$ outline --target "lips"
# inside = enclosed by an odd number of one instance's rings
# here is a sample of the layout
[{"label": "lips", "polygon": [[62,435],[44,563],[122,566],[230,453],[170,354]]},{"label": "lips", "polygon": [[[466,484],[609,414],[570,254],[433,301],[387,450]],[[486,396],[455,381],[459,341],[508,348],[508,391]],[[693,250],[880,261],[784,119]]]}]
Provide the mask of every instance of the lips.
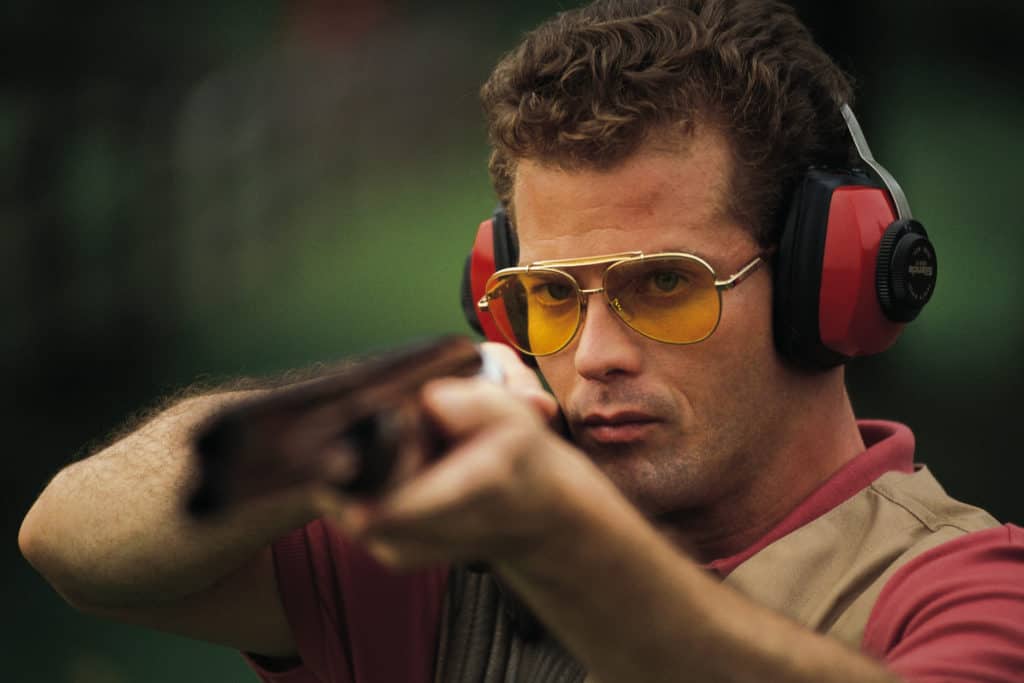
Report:
[{"label": "lips", "polygon": [[586,416],[579,424],[582,434],[596,441],[607,443],[636,441],[642,439],[661,421],[653,415],[639,411],[625,410],[609,413],[593,413]]}]

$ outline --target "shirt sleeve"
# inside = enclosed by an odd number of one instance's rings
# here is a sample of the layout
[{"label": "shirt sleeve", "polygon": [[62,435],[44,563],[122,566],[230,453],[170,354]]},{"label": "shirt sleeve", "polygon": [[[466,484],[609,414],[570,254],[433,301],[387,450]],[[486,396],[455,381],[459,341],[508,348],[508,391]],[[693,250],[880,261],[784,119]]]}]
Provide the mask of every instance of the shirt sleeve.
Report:
[{"label": "shirt sleeve", "polygon": [[910,683],[1007,683],[1019,680],[1024,668],[1024,528],[1008,525],[968,534],[923,553],[898,570],[887,583],[876,602],[866,626],[862,646],[863,651],[884,661],[891,670]]},{"label": "shirt sleeve", "polygon": [[293,633],[301,662],[283,671],[273,671],[256,658],[247,658],[249,664],[265,683],[388,683],[396,681],[431,683],[448,571],[445,567],[397,574],[383,567],[357,545],[350,542],[323,520],[316,520],[274,542],[273,551],[279,591]]}]

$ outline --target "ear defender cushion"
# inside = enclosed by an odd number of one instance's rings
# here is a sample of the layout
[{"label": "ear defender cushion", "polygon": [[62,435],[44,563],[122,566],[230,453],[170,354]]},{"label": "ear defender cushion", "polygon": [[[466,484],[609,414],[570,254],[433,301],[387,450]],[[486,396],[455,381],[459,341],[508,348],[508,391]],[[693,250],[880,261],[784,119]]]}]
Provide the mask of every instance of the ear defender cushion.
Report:
[{"label": "ear defender cushion", "polygon": [[810,370],[824,370],[846,362],[851,358],[881,352],[893,344],[904,326],[888,319],[882,310],[876,285],[876,267],[881,238],[896,217],[887,193],[865,175],[811,169],[796,190],[781,238],[774,271],[773,322],[775,340],[778,350],[795,364]]},{"label": "ear defender cushion", "polygon": [[495,270],[518,266],[519,252],[518,242],[506,209],[502,205],[495,209],[492,219],[493,223],[492,227],[494,246],[494,260]]},{"label": "ear defender cushion", "polygon": [[[480,321],[476,304],[479,298],[474,296],[472,285],[472,261],[474,257],[474,253],[472,250],[466,257],[462,274],[460,297],[462,310],[466,321],[475,332],[483,336],[486,336]],[[484,224],[480,224],[482,229]]]}]

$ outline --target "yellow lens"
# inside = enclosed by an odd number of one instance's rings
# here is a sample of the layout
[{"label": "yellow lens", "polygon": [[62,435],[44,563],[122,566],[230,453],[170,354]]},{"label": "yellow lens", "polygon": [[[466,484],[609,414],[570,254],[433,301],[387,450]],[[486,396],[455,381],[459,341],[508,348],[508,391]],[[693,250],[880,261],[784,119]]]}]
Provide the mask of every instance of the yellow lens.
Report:
[{"label": "yellow lens", "polygon": [[720,292],[716,289],[713,271],[699,259],[685,256],[664,256],[653,258],[625,261],[612,265],[606,272],[604,281],[607,297],[613,309],[627,325],[643,335],[658,341],[676,344],[694,343],[705,339],[716,329],[720,316],[721,305]]},{"label": "yellow lens", "polygon": [[575,282],[566,274],[554,271],[535,271],[499,274],[493,277],[487,288],[488,308],[499,331],[519,350],[531,355],[549,355],[559,350],[571,341],[579,321],[580,313],[580,298]]}]

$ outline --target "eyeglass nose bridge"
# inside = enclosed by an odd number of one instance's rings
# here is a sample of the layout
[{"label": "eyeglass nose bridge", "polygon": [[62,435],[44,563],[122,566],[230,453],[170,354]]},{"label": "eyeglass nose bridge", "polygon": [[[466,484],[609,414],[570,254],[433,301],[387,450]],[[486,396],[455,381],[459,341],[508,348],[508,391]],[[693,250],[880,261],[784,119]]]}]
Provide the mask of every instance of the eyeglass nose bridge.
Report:
[{"label": "eyeglass nose bridge", "polygon": [[580,296],[581,304],[581,314],[586,311],[590,295],[604,293],[606,302],[617,314],[622,314],[624,310],[617,296],[614,300],[607,295],[605,286],[587,289],[582,288],[576,285]]},{"label": "eyeglass nose bridge", "polygon": [[594,288],[582,288],[576,280],[572,278],[579,295],[580,307],[575,330],[566,344],[570,344],[580,332],[584,325],[590,296],[596,294],[604,294],[604,298],[606,303],[621,323],[625,324],[629,329],[634,329],[625,318],[625,311],[617,296],[613,299],[609,297],[605,286]]}]

